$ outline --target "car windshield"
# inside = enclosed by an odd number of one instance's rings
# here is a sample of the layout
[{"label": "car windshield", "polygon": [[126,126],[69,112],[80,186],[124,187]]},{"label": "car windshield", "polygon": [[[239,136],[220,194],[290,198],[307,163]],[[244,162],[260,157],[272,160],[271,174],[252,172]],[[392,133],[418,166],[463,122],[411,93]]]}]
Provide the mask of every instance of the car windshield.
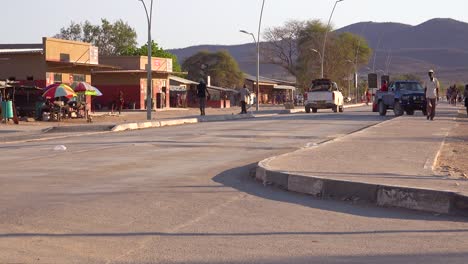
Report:
[{"label": "car windshield", "polygon": [[420,92],[424,91],[424,89],[421,85],[420,83],[414,82],[400,82],[402,83],[397,83],[397,88],[401,90],[414,91],[420,91]]},{"label": "car windshield", "polygon": [[313,83],[311,91],[330,91],[337,90],[337,85],[334,83],[327,81],[318,81]]}]

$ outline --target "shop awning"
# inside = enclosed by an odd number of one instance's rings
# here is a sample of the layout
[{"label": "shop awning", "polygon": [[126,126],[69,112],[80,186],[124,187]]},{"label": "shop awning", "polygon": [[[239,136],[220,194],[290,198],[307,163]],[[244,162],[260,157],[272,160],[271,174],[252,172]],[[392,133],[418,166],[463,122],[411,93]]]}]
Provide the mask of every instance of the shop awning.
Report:
[{"label": "shop awning", "polygon": [[207,86],[208,89],[217,90],[217,91],[226,92],[238,93],[240,91],[238,91],[234,89],[220,87],[212,86]]},{"label": "shop awning", "polygon": [[187,90],[188,89],[184,86],[170,86],[170,91],[179,92],[186,92]]},{"label": "shop awning", "polygon": [[198,85],[198,83],[187,79],[175,76],[170,76],[169,79],[176,82],[184,84],[187,84],[192,85],[190,84]]},{"label": "shop awning", "polygon": [[103,70],[118,69],[121,67],[118,67],[111,65],[98,64],[94,64],[79,62],[73,62],[55,61],[47,60],[48,66],[50,67],[61,68],[82,67],[93,70]]},{"label": "shop awning", "polygon": [[296,87],[292,86],[284,85],[277,85],[273,87],[274,89],[283,90],[296,90]]}]

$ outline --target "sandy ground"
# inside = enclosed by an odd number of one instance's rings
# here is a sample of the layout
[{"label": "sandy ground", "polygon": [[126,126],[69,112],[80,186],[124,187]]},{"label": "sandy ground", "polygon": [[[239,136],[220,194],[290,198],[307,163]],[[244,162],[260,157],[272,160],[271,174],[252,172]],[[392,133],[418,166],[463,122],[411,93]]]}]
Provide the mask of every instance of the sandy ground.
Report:
[{"label": "sandy ground", "polygon": [[450,131],[447,139],[442,149],[438,164],[440,172],[452,178],[463,180],[468,180],[468,118],[466,115],[466,108],[461,108],[459,113],[456,126]]}]

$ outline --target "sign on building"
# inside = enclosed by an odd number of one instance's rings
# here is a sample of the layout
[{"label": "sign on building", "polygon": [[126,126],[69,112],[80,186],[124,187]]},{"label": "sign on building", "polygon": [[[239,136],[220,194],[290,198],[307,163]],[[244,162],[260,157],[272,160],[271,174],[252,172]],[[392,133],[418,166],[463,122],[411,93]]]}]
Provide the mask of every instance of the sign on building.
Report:
[{"label": "sign on building", "polygon": [[89,56],[90,60],[90,64],[96,65],[99,64],[99,51],[98,47],[92,46],[91,46],[89,50],[90,54]]}]

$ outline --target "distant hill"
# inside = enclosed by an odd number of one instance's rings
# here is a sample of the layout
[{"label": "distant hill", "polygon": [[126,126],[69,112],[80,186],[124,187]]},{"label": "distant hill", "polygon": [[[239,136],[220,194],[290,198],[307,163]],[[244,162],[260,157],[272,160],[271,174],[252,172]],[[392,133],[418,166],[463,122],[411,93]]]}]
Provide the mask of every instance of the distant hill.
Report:
[{"label": "distant hill", "polygon": [[[457,81],[468,82],[468,23],[458,21],[451,19],[436,18],[425,22],[419,25],[414,26],[398,23],[385,23],[363,22],[350,25],[337,30],[337,32],[350,32],[365,37],[372,49],[376,51],[376,62],[375,69],[386,70],[386,61],[391,57],[391,63],[389,69],[390,74],[413,73],[423,76],[429,68],[434,68],[438,77],[446,83]],[[238,62],[242,70],[251,74],[255,74],[256,70],[255,44],[250,44],[227,46],[214,45],[196,46],[180,49],[171,50],[181,61],[199,51],[204,50],[212,51],[225,50],[229,51]],[[261,74],[265,76],[280,79],[289,79],[290,76],[277,66],[265,64],[261,66]],[[368,67],[373,68],[373,60],[372,58]]]}]

